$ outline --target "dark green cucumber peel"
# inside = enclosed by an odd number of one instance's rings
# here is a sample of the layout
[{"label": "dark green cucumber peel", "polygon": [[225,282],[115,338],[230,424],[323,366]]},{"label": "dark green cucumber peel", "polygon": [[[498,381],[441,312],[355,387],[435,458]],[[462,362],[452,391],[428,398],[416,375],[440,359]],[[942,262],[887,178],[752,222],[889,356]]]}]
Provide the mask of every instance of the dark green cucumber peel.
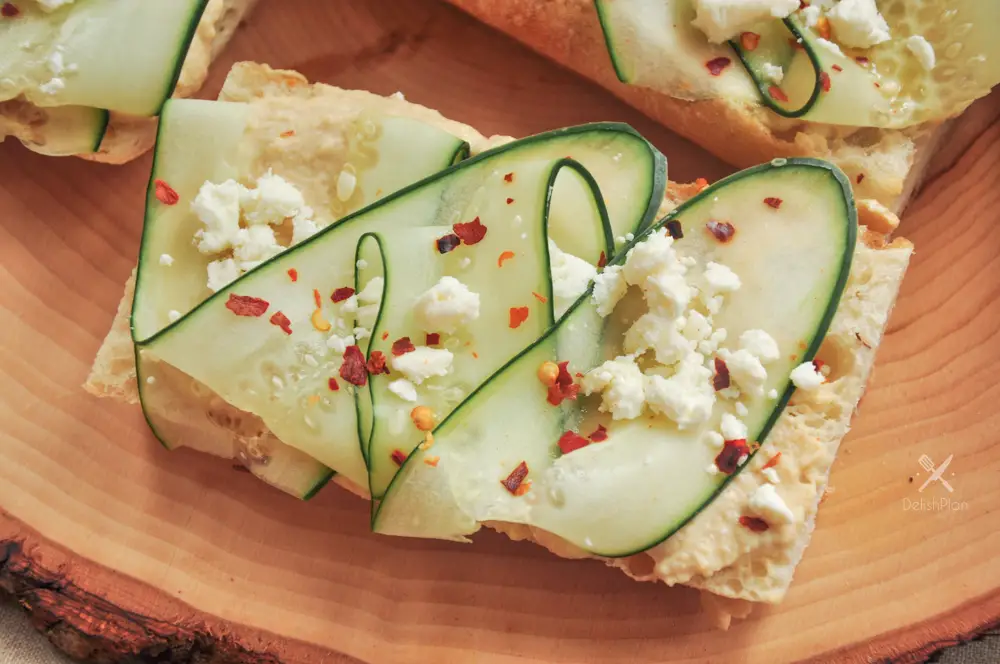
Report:
[{"label": "dark green cucumber peel", "polygon": [[[837,310],[848,280],[857,239],[857,213],[850,181],[836,166],[824,161],[810,158],[790,158],[779,164],[765,164],[736,173],[713,184],[672,211],[623,248],[608,265],[622,265],[630,249],[680,215],[708,198],[717,196],[722,189],[749,176],[779,169],[807,168],[823,171],[834,180],[842,193],[845,206],[845,248],[841,267],[823,315],[801,358],[804,363],[814,358],[829,329],[830,324]],[[498,377],[538,347],[550,341],[560,330],[562,325],[575,311],[588,302],[593,288],[593,284],[567,311],[557,324],[544,335],[506,363],[476,389],[434,428],[435,434],[453,419],[460,417],[467,406]],[[718,484],[699,506],[679,522],[675,523],[661,536],[636,548],[612,554],[599,554],[607,557],[625,557],[645,551],[669,538],[704,510],[744,468],[750,465],[749,460]],[[776,402],[757,439],[762,444],[784,410],[795,388],[790,379],[785,389]],[[400,481],[407,464],[414,463],[419,449],[418,444],[413,449],[385,492],[385,496],[390,496],[396,483]],[[380,505],[373,508],[373,526],[378,520]]]},{"label": "dark green cucumber peel", "polygon": [[180,77],[188,53],[209,0],[199,0],[198,4],[194,6],[187,33],[183,40],[175,66],[174,71],[162,93],[162,99],[156,110],[152,115],[156,116],[161,114],[164,105],[172,96]]},{"label": "dark green cucumber peel", "polygon": [[[789,17],[782,20],[795,43],[803,48],[812,66],[815,78],[813,90],[805,103],[799,109],[790,109],[783,106],[781,101],[772,97],[771,87],[781,88],[767,79],[760,69],[760,64],[752,51],[744,49],[739,40],[730,40],[729,43],[735,52],[760,93],[760,98],[763,104],[779,115],[786,118],[799,118],[807,114],[819,99],[823,86],[821,78],[822,66],[814,46],[810,38],[808,28],[801,26],[796,18]],[[789,46],[789,50],[794,56],[794,47]]]}]

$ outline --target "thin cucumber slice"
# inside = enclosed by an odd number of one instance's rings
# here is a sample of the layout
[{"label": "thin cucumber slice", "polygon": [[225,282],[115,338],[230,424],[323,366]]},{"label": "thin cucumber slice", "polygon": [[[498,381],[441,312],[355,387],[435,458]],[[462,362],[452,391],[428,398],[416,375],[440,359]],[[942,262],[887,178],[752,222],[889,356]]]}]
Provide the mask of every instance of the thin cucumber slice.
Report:
[{"label": "thin cucumber slice", "polygon": [[[332,292],[355,284],[358,243],[365,234],[389,235],[450,227],[465,216],[497,182],[511,186],[509,198],[527,197],[537,184],[529,177],[517,178],[517,171],[532,163],[554,164],[568,155],[585,166],[608,193],[606,203],[610,228],[622,231],[642,226],[655,213],[665,188],[665,159],[640,136],[624,125],[596,124],[550,132],[498,147],[391,195],[329,227],[294,248],[261,265],[205,301],[173,325],[136,344],[140,349],[198,380],[235,408],[258,415],[277,437],[362,486],[367,480],[367,471],[358,436],[353,387],[341,374],[342,352],[330,346],[332,334],[344,335],[341,326],[348,318],[344,305],[330,303]],[[226,306],[232,296],[259,298],[268,304],[263,317],[238,316]],[[269,322],[279,310],[292,334]],[[508,217],[483,221],[487,227],[514,220]],[[298,271],[295,283],[286,276],[289,268]],[[461,262],[457,251],[442,257]],[[496,261],[496,256],[478,256],[473,260]],[[316,324],[320,318],[331,322],[331,329]],[[319,315],[313,292],[321,293]],[[604,188],[605,180],[620,186]],[[496,332],[517,332],[506,327]],[[534,340],[526,335],[523,345]]]},{"label": "thin cucumber slice", "polygon": [[0,99],[12,99],[21,96],[39,106],[89,106],[142,116],[155,116],[172,93],[207,0],[79,0],[48,14],[35,3],[18,3],[20,13],[17,17],[0,21]]},{"label": "thin cucumber slice", "polygon": [[21,141],[29,150],[49,156],[66,156],[93,153],[98,150],[105,134],[109,120],[109,114],[106,110],[81,106],[65,106],[50,108],[38,108],[37,112],[44,115],[44,124],[40,132],[40,137],[19,137]]},{"label": "thin cucumber slice", "polygon": [[[536,373],[542,362],[569,360],[571,370],[586,371],[606,357],[620,354],[619,335],[605,335],[595,350],[594,304],[584,296],[554,329],[506,366],[460,405],[434,432],[434,445],[429,451],[416,446],[390,486],[373,521],[377,533],[462,540],[486,521],[520,523],[546,530],[593,554],[620,557],[650,548],[677,531],[717,495],[728,481],[727,476],[706,472],[718,451],[702,440],[708,429],[716,430],[725,406],[719,404],[709,422],[682,430],[665,418],[606,421],[589,398],[551,407]],[[743,418],[752,439],[763,442],[791,396],[790,372],[795,365],[812,358],[825,335],[847,281],[856,240],[856,213],[847,178],[828,163],[792,158],[782,165],[767,165],[743,171],[715,184],[661,221],[679,220],[685,236],[674,245],[681,255],[721,261],[739,274],[743,284],[718,314],[715,324],[736,338],[745,330],[764,327],[777,341],[781,359],[770,365],[764,390],[777,389],[780,398],[753,397]],[[555,443],[561,434],[572,427],[584,433],[599,422],[608,426],[608,439],[561,456]],[[514,496],[500,482],[523,461],[529,467],[530,491]],[[732,218],[738,228],[732,241],[722,245],[705,230],[707,221]],[[783,200],[777,210],[763,201],[771,197]],[[438,458],[434,467],[424,462],[430,454]]]}]

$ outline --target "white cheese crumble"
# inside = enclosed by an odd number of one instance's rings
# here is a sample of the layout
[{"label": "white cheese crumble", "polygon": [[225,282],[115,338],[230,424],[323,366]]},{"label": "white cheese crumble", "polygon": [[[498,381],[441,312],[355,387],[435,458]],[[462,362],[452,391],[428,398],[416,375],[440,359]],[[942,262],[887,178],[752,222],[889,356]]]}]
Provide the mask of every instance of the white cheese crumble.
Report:
[{"label": "white cheese crumble", "polygon": [[300,190],[283,178],[269,170],[258,179],[254,189],[241,187],[240,202],[244,218],[249,225],[281,223],[284,219],[294,217],[306,208],[304,198]]},{"label": "white cheese crumble", "polygon": [[176,310],[169,310],[168,313],[168,319],[171,323],[175,322],[181,318],[181,313]]},{"label": "white cheese crumble", "polygon": [[721,448],[724,444],[725,440],[721,433],[710,430],[705,433],[704,438],[708,445],[714,448]]},{"label": "white cheese crumble", "polygon": [[627,291],[628,285],[623,276],[621,265],[607,266],[603,271],[594,278],[594,286],[591,298],[599,315],[605,317],[609,315]]},{"label": "white cheese crumble", "polygon": [[759,395],[763,393],[763,386],[767,378],[767,372],[760,360],[753,354],[744,348],[736,351],[731,351],[727,349],[719,349],[718,356],[725,362],[732,380],[739,387],[741,391]]},{"label": "white cheese crumble", "polygon": [[791,373],[790,378],[795,387],[804,390],[813,390],[818,388],[825,380],[824,376],[816,368],[812,361],[799,364]]},{"label": "white cheese crumble", "polygon": [[737,414],[741,417],[746,417],[749,413],[748,408],[741,402],[736,402],[734,407]]},{"label": "white cheese crumble", "polygon": [[811,28],[817,26],[822,13],[822,8],[817,4],[812,4],[805,7],[801,10],[803,20],[806,26]]},{"label": "white cheese crumble", "polygon": [[704,274],[704,278],[707,289],[707,293],[712,296],[719,294],[731,293],[737,291],[741,286],[741,282],[737,274],[728,267],[722,264],[710,261],[706,265]]},{"label": "white cheese crumble", "polygon": [[387,389],[401,399],[408,402],[417,402],[417,393],[415,385],[410,381],[406,379],[396,379],[387,384]]},{"label": "white cheese crumble", "polygon": [[319,228],[314,221],[306,217],[300,216],[293,217],[293,228],[292,245],[297,244],[307,239],[318,232]]},{"label": "white cheese crumble", "polygon": [[794,521],[794,514],[777,492],[773,484],[763,484],[758,487],[750,497],[748,504],[750,510],[770,524],[777,523],[790,523]]},{"label": "white cheese crumble", "polygon": [[204,182],[191,205],[192,211],[204,225],[204,229],[199,229],[195,234],[198,251],[207,254],[216,254],[231,248],[239,233],[241,187],[236,181],[231,179],[220,183]]},{"label": "white cheese crumble", "polygon": [[160,255],[159,260],[159,264],[163,266],[172,266],[175,261],[173,257],[169,254],[165,253]]},{"label": "white cheese crumble", "polygon": [[711,383],[712,371],[703,365],[701,354],[691,353],[679,364],[675,373],[668,378],[655,374],[646,376],[645,389],[645,398],[647,405],[654,411],[675,421],[680,429],[707,421],[711,415],[716,399],[714,390]]},{"label": "white cheese crumble", "polygon": [[232,258],[222,260],[218,260],[210,262],[207,267],[207,287],[215,293],[225,287],[241,275],[240,268]]},{"label": "white cheese crumble", "polygon": [[336,187],[336,194],[339,201],[344,202],[348,201],[353,195],[356,189],[357,179],[356,175],[345,167],[338,176]]},{"label": "white cheese crumble", "polygon": [[348,346],[355,345],[356,341],[354,335],[341,336],[333,335],[328,338],[326,343],[328,347],[338,354],[342,355]]},{"label": "white cheese crumble", "polygon": [[748,430],[745,424],[735,416],[729,413],[724,413],[721,419],[720,428],[721,434],[725,440],[746,440],[748,434]]},{"label": "white cheese crumble", "polygon": [[884,18],[879,12],[874,0],[842,0],[827,13],[834,34],[839,42],[846,46],[856,48],[867,48],[886,41],[890,39],[889,27]]},{"label": "white cheese crumble", "polygon": [[415,350],[392,358],[392,368],[400,373],[411,382],[419,385],[431,377],[448,375],[454,356],[450,351],[443,349],[438,349],[425,346],[418,346]]},{"label": "white cheese crumble", "polygon": [[918,35],[914,35],[907,38],[905,44],[908,50],[913,54],[924,69],[928,71],[934,69],[936,62],[936,55],[933,46],[922,36]]},{"label": "white cheese crumble", "polygon": [[625,352],[632,355],[640,355],[646,351],[652,349],[659,364],[666,365],[672,365],[678,362],[692,350],[692,344],[678,331],[674,320],[669,319],[653,312],[649,312],[642,315],[629,329],[625,334],[624,345]]},{"label": "white cheese crumble", "polygon": [[581,381],[582,388],[585,394],[602,393],[601,411],[611,413],[613,419],[632,419],[640,415],[645,404],[644,383],[644,376],[632,357],[628,356],[621,356],[615,359],[607,361],[587,373]]},{"label": "white cheese crumble", "polygon": [[772,388],[768,393],[767,396],[769,399],[774,400],[778,398],[778,393],[777,389]]},{"label": "white cheese crumble", "polygon": [[349,308],[355,307],[357,324],[362,328],[369,330],[374,327],[377,318],[384,289],[384,279],[380,277],[373,277],[360,292],[345,301],[342,311],[346,313]]},{"label": "white cheese crumble", "polygon": [[38,3],[44,11],[51,12],[64,6],[71,4],[75,0],[37,0]]},{"label": "white cheese crumble", "polygon": [[480,317],[480,295],[469,290],[467,286],[454,277],[444,276],[440,280],[417,299],[415,305],[415,314],[419,323],[425,331],[453,333]]},{"label": "white cheese crumble", "polygon": [[844,57],[844,54],[840,47],[834,42],[818,36],[815,41],[820,46],[836,56]]},{"label": "white cheese crumble", "polygon": [[776,361],[780,357],[780,353],[777,342],[766,331],[758,329],[750,329],[741,334],[739,340],[740,348],[746,350],[765,363]]},{"label": "white cheese crumble", "polygon": [[694,0],[696,17],[691,23],[705,34],[712,43],[722,43],[752,28],[759,23],[773,19],[786,17],[799,8],[799,0]]},{"label": "white cheese crumble", "polygon": [[780,484],[780,479],[775,468],[769,467],[762,470],[762,474],[769,483],[774,484]]},{"label": "white cheese crumble", "polygon": [[781,66],[766,62],[761,65],[761,73],[763,74],[764,78],[775,84],[780,84],[784,78],[784,70]]},{"label": "white cheese crumble", "polygon": [[54,95],[65,88],[65,82],[62,78],[54,77],[39,86],[39,91],[48,95]]},{"label": "white cheese crumble", "polygon": [[549,238],[548,243],[555,311],[563,311],[576,301],[589,286],[591,282],[597,274],[597,268],[586,261],[578,257],[563,251]]},{"label": "white cheese crumble", "polygon": [[663,308],[671,312],[673,318],[679,317],[689,305],[694,291],[684,278],[688,268],[679,258],[672,245],[674,241],[667,233],[666,229],[662,229],[650,235],[646,240],[629,250],[623,270],[623,274],[627,283],[641,288],[647,303],[652,309]]}]

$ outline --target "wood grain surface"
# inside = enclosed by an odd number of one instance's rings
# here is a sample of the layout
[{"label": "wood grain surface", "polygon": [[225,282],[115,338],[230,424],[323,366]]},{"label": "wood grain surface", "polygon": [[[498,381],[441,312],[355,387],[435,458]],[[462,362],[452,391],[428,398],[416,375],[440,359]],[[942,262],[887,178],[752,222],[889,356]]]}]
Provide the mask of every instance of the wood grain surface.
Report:
[{"label": "wood grain surface", "polygon": [[[932,170],[935,174],[904,217],[902,229],[918,249],[880,354],[876,377],[837,463],[815,535],[784,605],[760,609],[725,633],[714,631],[692,590],[635,583],[595,562],[559,560],[537,547],[483,532],[472,546],[376,537],[368,533],[365,505],[332,485],[309,503],[300,503],[215,460],[185,451],[167,454],[149,435],[138,409],[89,397],[79,388],[107,329],[137,252],[149,157],[122,168],[40,157],[7,142],[0,152],[0,588],[15,594],[59,647],[93,661],[222,662],[637,662],[920,661],[937,648],[972,636],[1000,619],[1000,381],[1000,105],[995,93],[960,120]],[[221,61],[205,94],[215,93],[230,62],[250,58],[298,70],[314,80],[387,93],[397,91],[485,131],[518,135],[591,120],[629,121],[668,155],[672,179],[716,178],[730,171],[723,163],[663,130],[603,92],[445,6],[428,0],[286,0],[262,4]],[[950,494],[938,483],[918,494],[925,475],[917,460],[924,453],[940,464],[951,453]],[[950,499],[960,509],[912,510],[920,500]]]}]

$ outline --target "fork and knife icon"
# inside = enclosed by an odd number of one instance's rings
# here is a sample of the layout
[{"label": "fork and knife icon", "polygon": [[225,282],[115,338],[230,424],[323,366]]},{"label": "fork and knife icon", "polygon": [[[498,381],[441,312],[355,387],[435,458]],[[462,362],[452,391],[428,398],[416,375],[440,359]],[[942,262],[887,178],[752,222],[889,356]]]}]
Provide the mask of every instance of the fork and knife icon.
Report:
[{"label": "fork and knife icon", "polygon": [[953,488],[943,476],[944,473],[950,464],[954,455],[949,455],[943,463],[939,467],[935,468],[935,464],[931,458],[925,454],[919,457],[918,462],[923,469],[931,474],[920,487],[918,492],[923,492],[926,487],[931,483],[935,481],[940,481],[949,492],[953,492]]}]

